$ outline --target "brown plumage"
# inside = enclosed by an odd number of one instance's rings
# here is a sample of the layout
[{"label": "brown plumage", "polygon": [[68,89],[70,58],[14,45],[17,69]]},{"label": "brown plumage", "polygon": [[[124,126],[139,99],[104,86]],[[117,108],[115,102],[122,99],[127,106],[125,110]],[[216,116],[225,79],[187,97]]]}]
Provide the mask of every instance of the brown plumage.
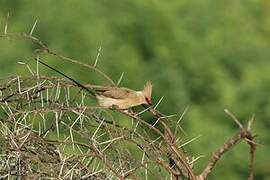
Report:
[{"label": "brown plumage", "polygon": [[142,104],[146,104],[150,105],[153,103],[151,102],[152,84],[149,82],[147,82],[142,91],[135,91],[127,88],[121,87],[120,88],[114,87],[110,87],[96,88],[95,91],[96,92],[96,96],[100,105],[100,106],[108,108],[113,108],[113,107],[121,109],[127,109],[131,107],[137,106]]}]

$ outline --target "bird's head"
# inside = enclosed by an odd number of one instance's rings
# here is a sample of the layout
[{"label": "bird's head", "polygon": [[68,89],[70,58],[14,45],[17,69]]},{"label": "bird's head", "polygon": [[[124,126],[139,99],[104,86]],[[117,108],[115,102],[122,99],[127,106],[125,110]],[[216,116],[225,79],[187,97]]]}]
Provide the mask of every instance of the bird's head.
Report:
[{"label": "bird's head", "polygon": [[148,81],[145,85],[143,90],[142,93],[144,97],[145,104],[152,105],[152,97],[151,99],[152,91],[152,86],[151,82]]}]

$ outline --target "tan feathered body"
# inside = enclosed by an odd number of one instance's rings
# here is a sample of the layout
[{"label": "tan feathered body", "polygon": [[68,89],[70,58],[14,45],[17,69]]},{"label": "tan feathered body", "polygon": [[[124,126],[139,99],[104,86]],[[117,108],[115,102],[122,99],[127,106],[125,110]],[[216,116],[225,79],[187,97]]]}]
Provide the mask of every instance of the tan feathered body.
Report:
[{"label": "tan feathered body", "polygon": [[96,96],[100,106],[108,108],[113,108],[126,109],[143,104],[151,104],[151,97],[152,87],[151,83],[148,82],[142,91],[135,91],[127,88],[121,87],[120,88],[116,87],[103,87],[95,88]]}]

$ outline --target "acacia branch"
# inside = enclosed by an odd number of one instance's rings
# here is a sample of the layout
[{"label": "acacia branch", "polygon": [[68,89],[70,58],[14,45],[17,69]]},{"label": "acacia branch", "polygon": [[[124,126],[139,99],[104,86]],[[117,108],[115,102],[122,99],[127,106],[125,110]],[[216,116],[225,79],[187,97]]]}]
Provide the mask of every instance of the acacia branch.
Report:
[{"label": "acacia branch", "polygon": [[249,174],[248,178],[249,180],[253,180],[254,178],[254,172],[253,174],[254,168],[254,162],[255,156],[256,144],[254,141],[254,137],[251,132],[251,126],[254,119],[254,115],[248,123],[249,124],[248,128],[245,128],[236,117],[236,116],[227,110],[225,112],[231,117],[238,126],[241,129],[236,134],[229,139],[219,148],[212,154],[212,156],[207,165],[200,175],[199,174],[198,179],[203,180],[207,178],[223,155],[242,140],[246,140],[246,141],[250,146],[250,157],[249,170]]}]

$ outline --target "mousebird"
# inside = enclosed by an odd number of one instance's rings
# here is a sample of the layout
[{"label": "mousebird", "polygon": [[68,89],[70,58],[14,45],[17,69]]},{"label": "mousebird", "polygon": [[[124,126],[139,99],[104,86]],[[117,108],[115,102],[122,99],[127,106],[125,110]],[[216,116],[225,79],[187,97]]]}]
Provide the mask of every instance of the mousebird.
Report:
[{"label": "mousebird", "polygon": [[152,84],[149,82],[147,82],[142,91],[137,91],[122,87],[118,88],[119,87],[105,87],[104,89],[100,88],[95,90],[96,92],[96,98],[97,98],[100,105],[100,106],[109,108],[111,107],[115,107],[121,109],[128,109],[128,108],[144,104],[151,105],[152,105],[151,97],[152,89]]},{"label": "mousebird", "polygon": [[54,68],[47,64],[41,61],[36,59],[39,63],[43,65],[60,74],[70,80],[74,83],[88,92],[93,96],[96,97],[100,106],[107,108],[127,109],[135,106],[142,105],[152,105],[151,95],[152,93],[152,86],[151,82],[147,82],[144,87],[142,91],[136,91],[128,88],[122,87],[102,87],[92,88],[90,89],[86,87],[77,81],[69,77],[63,73]]}]

